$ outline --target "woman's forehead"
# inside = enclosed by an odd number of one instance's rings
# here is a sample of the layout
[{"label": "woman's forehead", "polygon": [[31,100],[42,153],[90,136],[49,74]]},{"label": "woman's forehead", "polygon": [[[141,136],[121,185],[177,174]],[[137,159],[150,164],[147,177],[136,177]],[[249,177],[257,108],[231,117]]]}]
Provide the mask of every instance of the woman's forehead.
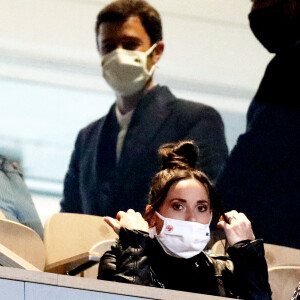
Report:
[{"label": "woman's forehead", "polygon": [[204,199],[202,198],[208,199],[208,194],[206,189],[204,185],[196,179],[192,178],[188,179],[184,179],[177,182],[172,185],[168,191],[166,199],[175,198],[179,198],[184,200],[195,199],[199,198],[199,200]]}]

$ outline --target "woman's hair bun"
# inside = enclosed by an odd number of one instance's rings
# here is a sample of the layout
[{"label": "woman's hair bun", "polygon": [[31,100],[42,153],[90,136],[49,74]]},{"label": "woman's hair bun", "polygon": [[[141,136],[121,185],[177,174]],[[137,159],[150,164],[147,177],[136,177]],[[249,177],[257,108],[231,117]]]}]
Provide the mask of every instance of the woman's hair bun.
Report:
[{"label": "woman's hair bun", "polygon": [[186,141],[181,141],[177,143],[172,143],[164,144],[159,148],[159,152],[161,159],[162,169],[175,168],[195,168],[198,158],[199,150],[196,144],[191,139]]}]

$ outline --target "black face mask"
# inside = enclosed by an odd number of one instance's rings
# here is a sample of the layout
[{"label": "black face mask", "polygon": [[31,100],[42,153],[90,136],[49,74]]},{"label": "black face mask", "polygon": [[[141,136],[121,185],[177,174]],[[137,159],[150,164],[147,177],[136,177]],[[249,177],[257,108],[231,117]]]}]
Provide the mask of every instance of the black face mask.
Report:
[{"label": "black face mask", "polygon": [[275,5],[258,10],[251,11],[249,15],[250,27],[253,33],[260,42],[269,52],[273,53],[277,53],[283,49],[291,45],[300,38],[300,23],[298,19],[286,16],[284,8],[284,2],[286,1],[282,1]]}]

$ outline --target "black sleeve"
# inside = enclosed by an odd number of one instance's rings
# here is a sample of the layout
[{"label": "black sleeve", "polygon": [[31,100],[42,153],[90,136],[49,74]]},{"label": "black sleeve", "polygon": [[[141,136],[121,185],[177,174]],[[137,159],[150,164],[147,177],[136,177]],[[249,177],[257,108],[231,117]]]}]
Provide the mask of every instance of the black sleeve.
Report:
[{"label": "black sleeve", "polygon": [[79,132],[75,145],[75,147],[72,154],[71,159],[67,173],[64,180],[64,185],[63,198],[60,203],[61,208],[61,212],[79,213],[83,213],[81,203],[79,187],[79,172],[80,150],[80,134]]},{"label": "black sleeve", "polygon": [[147,286],[160,286],[153,279],[154,274],[151,269],[148,255],[147,254],[148,251],[147,246],[149,237],[148,234],[140,231],[133,231],[123,228],[121,228],[119,235],[119,239],[116,247],[112,247],[112,249],[104,254],[100,261],[98,279],[114,281],[126,283],[130,283]]},{"label": "black sleeve", "polygon": [[267,265],[264,254],[263,240],[256,240],[254,241],[247,241],[238,243],[228,248],[227,252],[230,256],[234,265],[234,273],[233,273],[239,295],[243,299],[248,300],[266,300],[271,299],[271,291],[270,286],[268,280],[268,272]]},{"label": "black sleeve", "polygon": [[268,176],[273,177],[276,172],[281,173],[281,168],[285,168],[286,161],[290,161],[294,154],[296,158],[295,149],[300,149],[297,145],[297,135],[299,135],[299,112],[297,116],[297,110],[293,113],[290,109],[269,104],[258,104],[253,101],[248,112],[252,117],[248,121],[248,128],[246,132],[240,135],[235,146],[232,150],[224,168],[217,179],[216,190],[226,204],[226,210],[233,209],[247,211],[253,208],[252,198],[255,197],[255,191],[259,188],[262,183],[266,184]]},{"label": "black sleeve", "polygon": [[111,249],[111,250],[105,252],[104,254],[101,258],[99,266],[98,275],[97,279],[112,281],[114,281],[114,276],[116,273],[116,259],[117,253],[118,251],[116,247],[112,246]]}]

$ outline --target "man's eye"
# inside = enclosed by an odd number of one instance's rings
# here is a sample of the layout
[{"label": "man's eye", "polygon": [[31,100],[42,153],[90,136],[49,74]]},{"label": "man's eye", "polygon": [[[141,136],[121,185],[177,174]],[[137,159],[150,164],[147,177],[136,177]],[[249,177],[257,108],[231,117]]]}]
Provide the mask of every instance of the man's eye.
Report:
[{"label": "man's eye", "polygon": [[114,49],[115,51],[115,46],[111,44],[104,44],[106,45],[102,45],[101,50],[102,53],[105,54],[106,54],[113,51]]},{"label": "man's eye", "polygon": [[127,43],[123,43],[123,49],[130,50],[134,50],[139,47],[139,44],[135,42],[125,42]]}]

